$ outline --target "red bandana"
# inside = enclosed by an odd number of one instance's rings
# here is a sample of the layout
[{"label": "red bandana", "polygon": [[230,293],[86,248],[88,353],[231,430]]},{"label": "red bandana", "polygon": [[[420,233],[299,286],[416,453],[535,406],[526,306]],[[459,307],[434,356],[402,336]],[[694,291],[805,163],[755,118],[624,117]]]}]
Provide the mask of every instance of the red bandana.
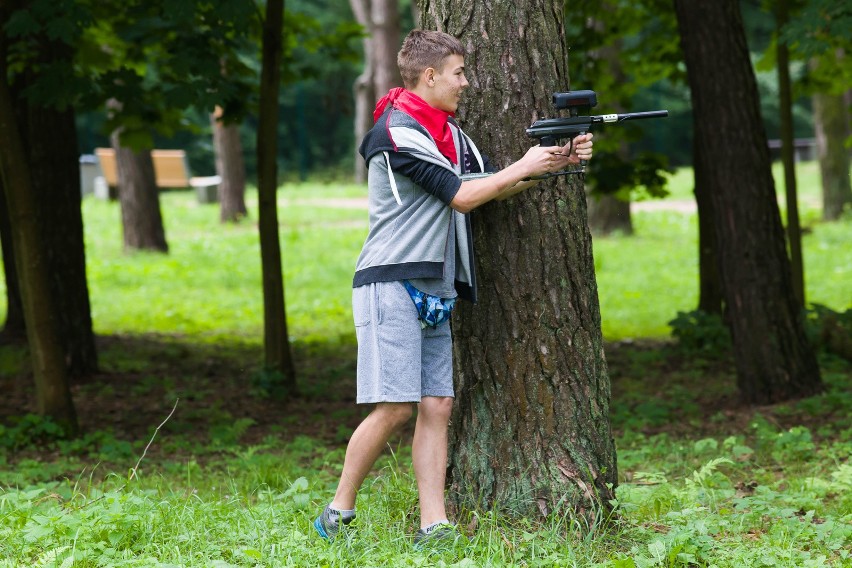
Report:
[{"label": "red bandana", "polygon": [[447,157],[453,164],[457,164],[457,155],[453,135],[447,119],[455,115],[438,109],[431,106],[419,96],[402,88],[394,88],[378,101],[374,113],[374,121],[378,121],[388,105],[405,112],[417,120],[430,134],[434,139],[441,154]]}]

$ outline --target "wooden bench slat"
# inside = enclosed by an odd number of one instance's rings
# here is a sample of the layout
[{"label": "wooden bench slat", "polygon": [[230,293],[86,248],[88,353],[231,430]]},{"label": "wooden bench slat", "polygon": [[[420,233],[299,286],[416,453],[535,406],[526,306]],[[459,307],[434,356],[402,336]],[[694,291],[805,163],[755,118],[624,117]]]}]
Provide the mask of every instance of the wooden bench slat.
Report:
[{"label": "wooden bench slat", "polygon": [[[159,188],[183,188],[198,187],[204,185],[218,185],[221,181],[220,176],[195,177],[191,176],[188,168],[185,151],[181,150],[152,150],[151,155],[155,170],[156,184]],[[105,179],[108,185],[114,187],[118,185],[118,176],[114,150],[110,148],[96,148],[95,152]]]}]

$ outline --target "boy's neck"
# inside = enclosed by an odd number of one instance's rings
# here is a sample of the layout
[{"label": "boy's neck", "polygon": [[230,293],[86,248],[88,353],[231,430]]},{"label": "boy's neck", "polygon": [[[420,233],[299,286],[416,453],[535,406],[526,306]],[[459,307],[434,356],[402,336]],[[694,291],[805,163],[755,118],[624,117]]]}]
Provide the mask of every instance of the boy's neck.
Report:
[{"label": "boy's neck", "polygon": [[440,111],[440,109],[435,106],[434,102],[430,100],[431,91],[427,88],[422,86],[422,84],[418,84],[418,86],[413,89],[408,89],[409,92],[416,95],[423,100],[427,104],[434,109]]}]

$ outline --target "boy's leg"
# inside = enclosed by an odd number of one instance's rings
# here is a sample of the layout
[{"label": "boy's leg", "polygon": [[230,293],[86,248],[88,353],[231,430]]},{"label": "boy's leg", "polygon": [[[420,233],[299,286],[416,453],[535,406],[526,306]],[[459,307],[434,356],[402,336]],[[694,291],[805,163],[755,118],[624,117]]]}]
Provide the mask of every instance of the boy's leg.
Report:
[{"label": "boy's leg", "polygon": [[354,509],[357,493],[393,433],[401,427],[412,416],[412,403],[378,403],[375,408],[361,423],[353,434],[348,444],[341,476],[335,496],[331,504],[332,508],[345,510]]},{"label": "boy's leg", "polygon": [[418,487],[421,512],[421,528],[426,527],[436,522],[447,519],[444,494],[447,462],[448,440],[448,425],[452,410],[453,397],[443,397],[425,396],[419,405],[412,450],[413,464]]}]

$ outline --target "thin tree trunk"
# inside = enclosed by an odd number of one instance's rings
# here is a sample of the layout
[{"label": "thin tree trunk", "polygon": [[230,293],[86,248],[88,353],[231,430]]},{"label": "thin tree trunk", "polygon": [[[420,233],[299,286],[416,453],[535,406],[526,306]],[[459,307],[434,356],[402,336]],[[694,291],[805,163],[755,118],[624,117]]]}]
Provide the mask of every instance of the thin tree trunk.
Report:
[{"label": "thin tree trunk", "polygon": [[248,215],[245,200],[245,169],[242,145],[238,125],[234,124],[223,124],[222,119],[222,108],[217,106],[215,111],[211,115],[211,122],[216,159],[216,170],[221,179],[218,189],[218,196],[220,204],[220,222],[236,222]]},{"label": "thin tree trunk", "polygon": [[[787,235],[790,252],[793,290],[800,307],[804,310],[805,302],[804,273],[801,239],[801,230],[799,218],[795,166],[795,155],[792,110],[792,91],[789,66],[789,49],[786,43],[778,38],[776,50],[779,90],[781,153],[785,177],[785,189],[787,216]],[[780,30],[789,21],[789,0],[779,0],[776,4],[776,35],[780,35]]]},{"label": "thin tree trunk", "polygon": [[782,225],[775,195],[768,145],[760,114],[758,93],[737,0],[718,0],[714,2],[674,1],[690,86],[695,125],[695,161],[698,181],[711,196],[716,230],[720,273],[729,325],[732,333],[739,389],[745,402],[761,404],[776,402],[819,392],[823,386],[813,349],[804,333],[803,315],[795,295]]},{"label": "thin tree trunk", "polygon": [[[587,513],[608,508],[617,481],[615,451],[609,420],[610,385],[605,361],[591,243],[581,178],[559,178],[505,202],[491,203],[473,212],[479,303],[473,306],[461,304],[453,318],[456,403],[451,424],[449,478],[451,499],[457,507],[498,508],[524,515],[546,515],[564,509]],[[421,5],[422,26],[456,35],[467,48],[466,73],[472,87],[465,96],[459,118],[478,145],[496,163],[505,165],[517,158],[533,143],[522,134],[534,119],[553,115],[552,92],[569,88],[567,53],[560,0],[476,1],[466,3],[438,0]]]},{"label": "thin tree trunk", "polygon": [[[843,94],[825,93],[815,93],[812,97],[818,158],[822,184],[823,220],[832,221],[839,219],[846,208],[852,208],[852,186],[849,175],[850,165],[849,151],[845,146],[845,141],[850,132],[848,107]],[[840,59],[845,56],[841,51],[836,55]]]},{"label": "thin tree trunk", "polygon": [[268,0],[263,24],[262,63],[257,140],[259,212],[259,231],[261,252],[264,308],[264,341],[265,363],[267,369],[281,372],[284,378],[283,390],[296,393],[295,369],[292,357],[287,327],[282,266],[278,229],[277,200],[277,151],[278,97],[280,86],[282,33],[284,2],[280,0]]},{"label": "thin tree trunk", "polygon": [[598,235],[606,235],[618,232],[628,235],[633,234],[632,220],[630,210],[630,201],[620,199],[613,195],[603,194],[589,196],[588,203],[588,211],[589,225],[592,232]]},{"label": "thin tree trunk", "polygon": [[4,39],[0,36],[0,139],[4,140],[0,152],[0,167],[13,236],[14,254],[19,280],[31,360],[36,388],[36,396],[39,413],[53,419],[70,435],[75,435],[78,429],[77,420],[66,371],[65,354],[60,338],[60,324],[57,318],[49,281],[49,267],[40,233],[38,212],[23,139],[16,121],[14,107],[7,79],[6,59],[7,55]]},{"label": "thin tree trunk", "polygon": [[374,74],[373,81],[375,94],[380,97],[392,88],[401,86],[402,82],[397,63],[397,54],[400,47],[400,29],[399,0],[371,0],[371,16],[370,27],[374,42],[372,53],[374,64]]},{"label": "thin tree trunk", "polygon": [[366,179],[366,165],[359,155],[357,146],[374,123],[372,116],[376,101],[392,88],[403,85],[395,58],[400,46],[399,0],[350,0],[350,5],[357,21],[366,28],[368,34],[363,40],[365,66],[363,72],[356,80],[353,88],[355,99],[355,119],[354,124],[356,145],[355,152],[355,183],[364,183]]},{"label": "thin tree trunk", "polygon": [[[354,182],[359,183],[365,183],[367,178],[367,170],[365,162],[360,156],[358,151],[360,142],[373,124],[372,112],[377,98],[374,87],[373,78],[374,71],[373,54],[373,40],[369,32],[362,40],[364,55],[364,69],[354,82],[353,91],[355,101],[354,116],[354,123],[355,145],[353,149],[355,156]],[[357,21],[369,31],[370,0],[350,0],[350,4]]]},{"label": "thin tree trunk", "polygon": [[125,250],[147,250],[167,252],[168,248],[160,209],[159,196],[150,150],[135,151],[120,144],[120,133],[116,130],[111,137],[112,146],[115,151],[118,179],[118,190],[121,209]]}]

